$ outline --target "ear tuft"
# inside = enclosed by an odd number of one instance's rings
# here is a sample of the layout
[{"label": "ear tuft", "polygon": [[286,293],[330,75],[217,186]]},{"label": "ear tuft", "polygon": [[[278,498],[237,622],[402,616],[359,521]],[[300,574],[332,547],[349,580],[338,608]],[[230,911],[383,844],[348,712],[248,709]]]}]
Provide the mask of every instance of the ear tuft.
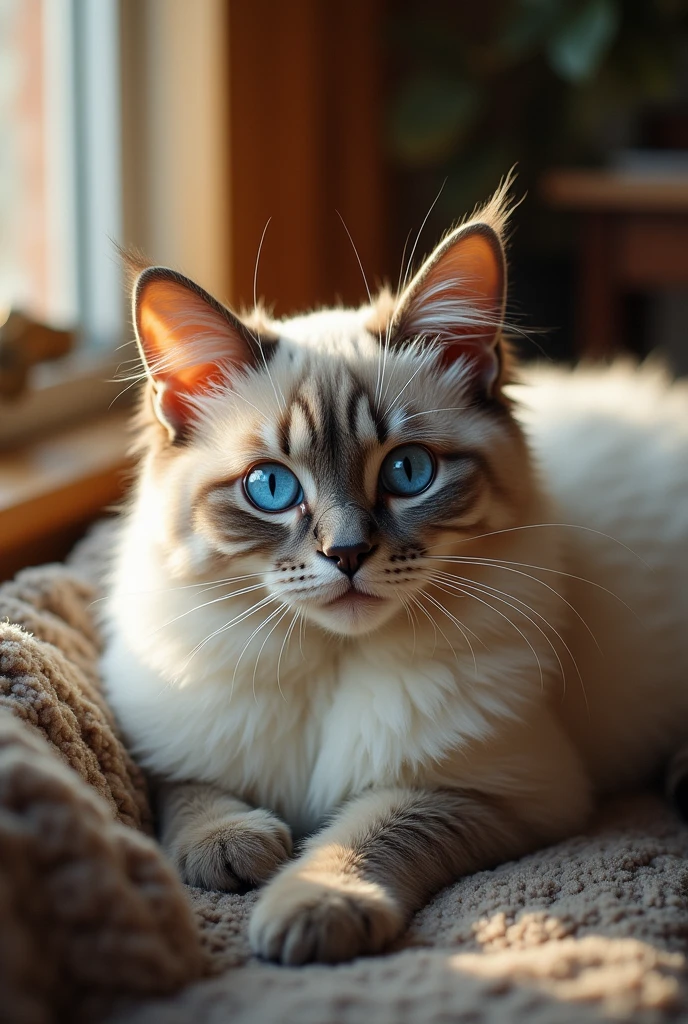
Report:
[{"label": "ear tuft", "polygon": [[512,180],[508,177],[493,198],[468,221],[450,232],[426,261],[397,301],[391,335],[397,343],[422,338],[441,346],[443,361],[448,367],[461,358],[482,388],[490,395],[497,389],[500,376],[500,338],[503,325],[506,294],[506,262],[502,238],[509,212],[509,190]]},{"label": "ear tuft", "polygon": [[519,206],[522,199],[515,201],[512,195],[512,189],[516,179],[516,174],[513,167],[500,183],[494,194],[485,203],[477,205],[470,216],[465,218],[464,225],[475,223],[485,224],[497,235],[504,247],[507,240],[507,230],[512,213]]},{"label": "ear tuft", "polygon": [[114,244],[121,261],[126,281],[129,289],[133,289],[136,283],[137,278],[142,272],[153,265],[142,250],[133,246],[124,246],[115,242]]}]

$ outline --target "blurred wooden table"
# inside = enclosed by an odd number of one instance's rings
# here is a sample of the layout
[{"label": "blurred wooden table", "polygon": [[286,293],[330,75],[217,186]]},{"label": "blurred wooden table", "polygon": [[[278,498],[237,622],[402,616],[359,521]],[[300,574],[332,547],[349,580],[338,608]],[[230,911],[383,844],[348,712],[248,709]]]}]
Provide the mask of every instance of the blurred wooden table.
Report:
[{"label": "blurred wooden table", "polygon": [[580,217],[579,238],[580,266],[576,334],[579,354],[591,358],[602,358],[623,347],[621,310],[624,293],[688,289],[688,175],[643,175],[628,172],[569,170],[550,171],[541,181],[541,193],[546,203],[556,209],[572,211]]}]

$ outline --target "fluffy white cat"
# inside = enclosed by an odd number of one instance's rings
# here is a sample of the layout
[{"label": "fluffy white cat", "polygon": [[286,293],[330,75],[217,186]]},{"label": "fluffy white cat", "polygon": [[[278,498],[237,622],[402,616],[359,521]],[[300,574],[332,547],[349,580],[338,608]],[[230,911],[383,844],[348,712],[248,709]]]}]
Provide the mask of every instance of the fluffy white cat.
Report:
[{"label": "fluffy white cat", "polygon": [[[649,369],[517,372],[502,336],[506,284],[503,193],[472,219],[449,234],[402,292],[356,310],[333,309],[278,322],[257,311],[241,320],[190,281],[167,269],[138,267],[133,314],[148,381],[138,422],[139,477],[121,529],[107,613],[108,646],[103,662],[109,697],[134,754],[159,779],[162,841],[188,883],[227,889],[267,882],[249,928],[255,951],[283,963],[339,960],[382,949],[432,893],[464,873],[495,864],[582,828],[596,796],[652,777],[688,737],[688,389]],[[292,859],[292,836],[308,837]]]}]

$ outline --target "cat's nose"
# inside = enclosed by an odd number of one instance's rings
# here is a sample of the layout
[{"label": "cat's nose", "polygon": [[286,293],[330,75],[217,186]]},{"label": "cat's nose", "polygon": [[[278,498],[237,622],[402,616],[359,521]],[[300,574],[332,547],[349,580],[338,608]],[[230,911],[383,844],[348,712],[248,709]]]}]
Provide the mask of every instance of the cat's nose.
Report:
[{"label": "cat's nose", "polygon": [[373,551],[373,547],[367,540],[356,544],[344,545],[336,545],[323,548],[322,554],[335,563],[337,568],[351,579],[361,566],[363,562]]}]

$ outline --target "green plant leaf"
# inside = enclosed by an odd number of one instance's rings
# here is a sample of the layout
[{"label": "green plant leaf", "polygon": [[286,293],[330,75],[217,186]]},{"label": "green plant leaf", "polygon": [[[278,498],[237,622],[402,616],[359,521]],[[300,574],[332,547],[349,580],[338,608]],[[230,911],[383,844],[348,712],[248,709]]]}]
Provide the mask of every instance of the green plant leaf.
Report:
[{"label": "green plant leaf", "polygon": [[550,65],[560,77],[572,82],[578,82],[592,77],[600,65],[619,25],[619,12],[617,4],[610,0],[587,0],[585,4],[578,5],[575,13],[560,26],[547,45],[547,55]]},{"label": "green plant leaf", "polygon": [[445,157],[457,147],[475,122],[479,107],[479,92],[477,88],[450,76],[429,72],[421,72],[407,82],[398,97],[390,119],[390,142],[393,153],[405,163],[416,165],[429,165]]}]

